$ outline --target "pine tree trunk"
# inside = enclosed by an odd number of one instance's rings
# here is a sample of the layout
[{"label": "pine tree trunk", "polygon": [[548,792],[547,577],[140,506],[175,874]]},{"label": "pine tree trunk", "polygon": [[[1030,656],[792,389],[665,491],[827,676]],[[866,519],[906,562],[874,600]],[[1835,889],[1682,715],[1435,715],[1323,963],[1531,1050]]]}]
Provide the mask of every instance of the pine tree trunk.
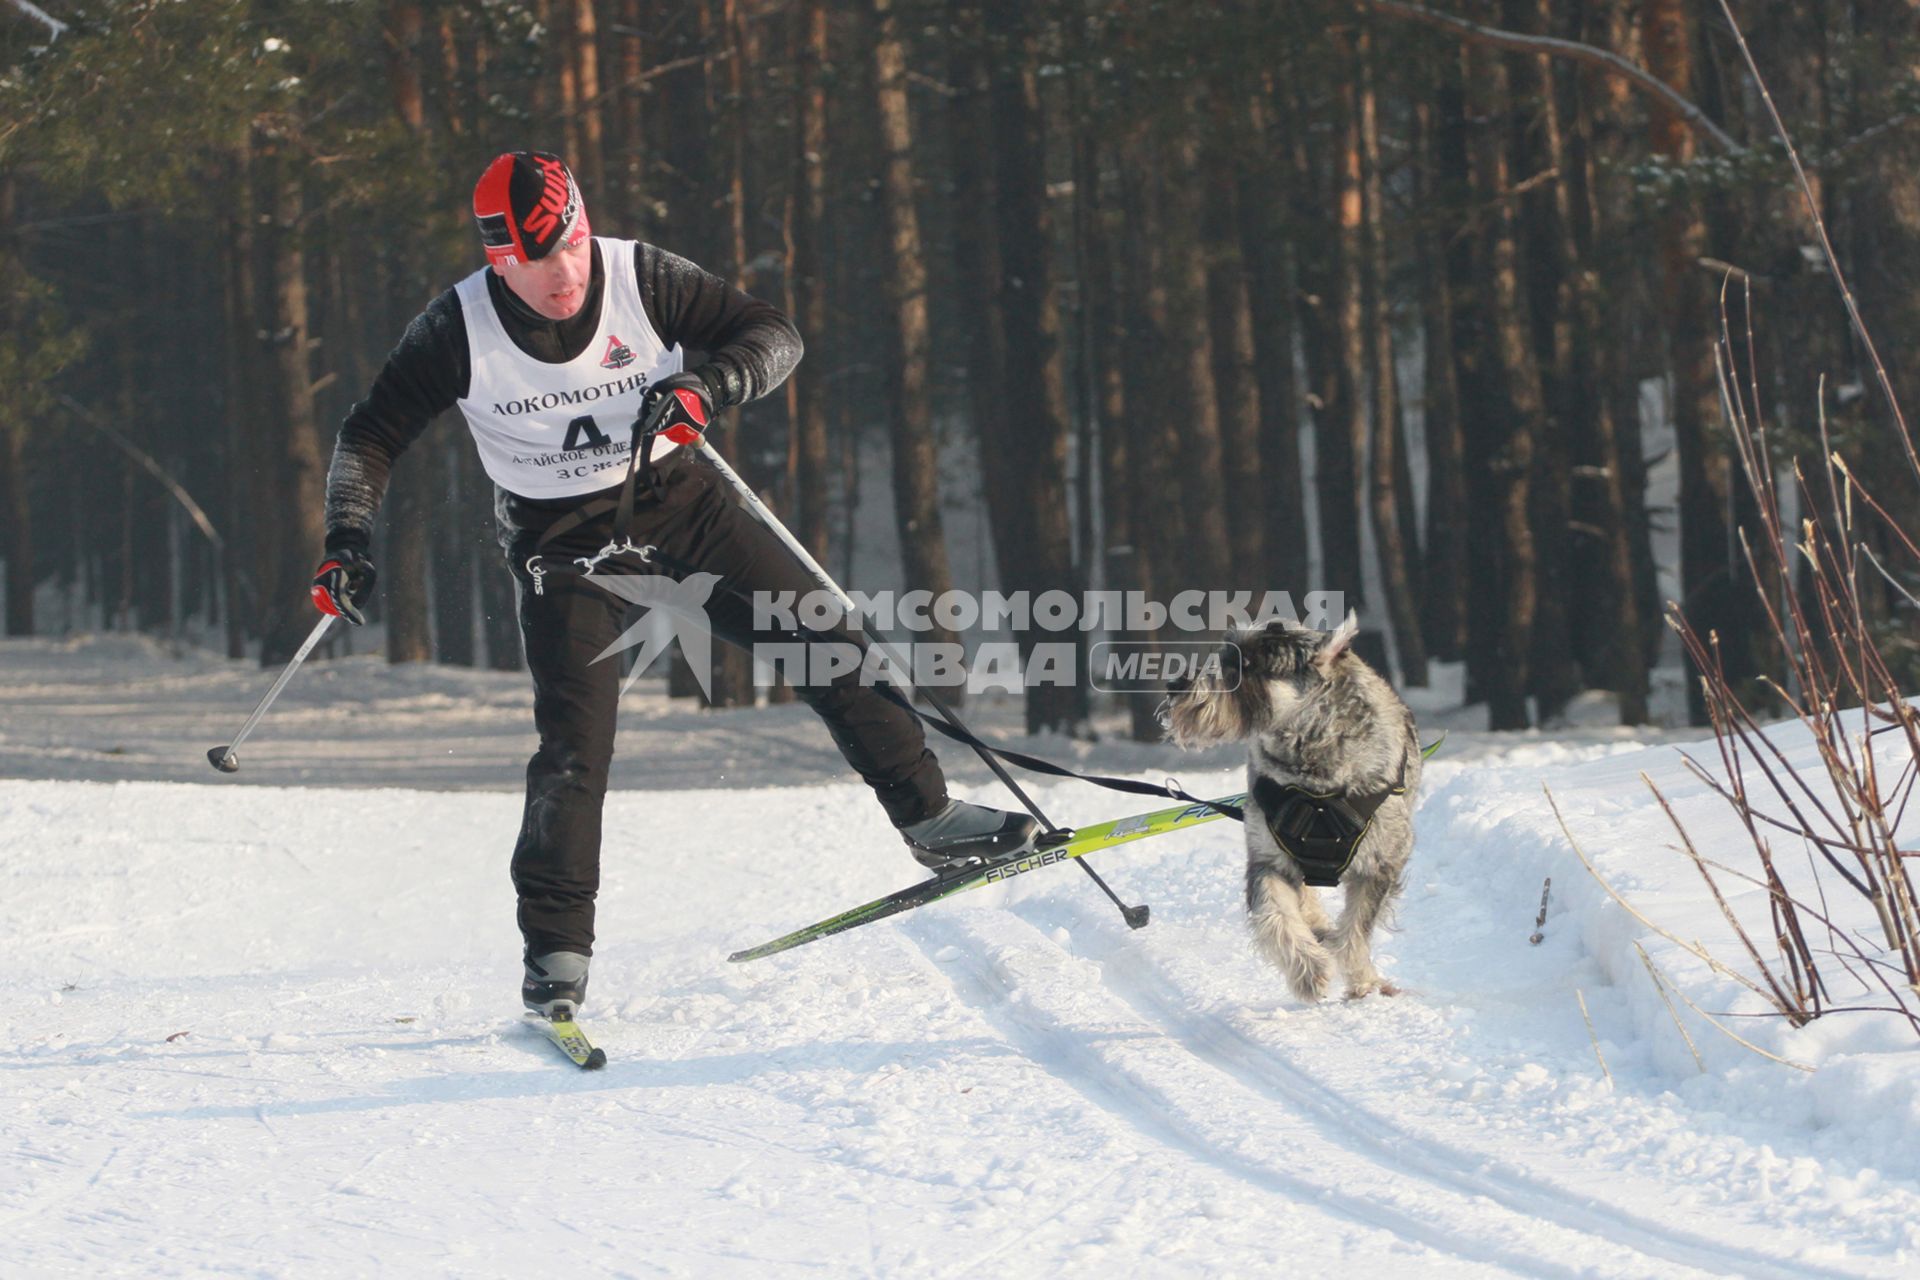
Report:
[{"label": "pine tree trunk", "polygon": [[274,419],[281,427],[274,469],[277,511],[262,524],[273,526],[271,576],[266,578],[265,629],[262,650],[263,665],[286,662],[313,624],[314,616],[306,588],[324,541],[324,468],[313,402],[305,251],[299,233],[305,203],[300,164],[283,152],[267,157],[274,204],[268,244],[270,313],[264,326],[274,385]]},{"label": "pine tree trunk", "polygon": [[[1574,479],[1571,515],[1576,534],[1572,552],[1572,581],[1583,586],[1572,596],[1571,626],[1580,660],[1602,685],[1615,691],[1622,724],[1641,724],[1649,719],[1649,665],[1642,638],[1647,628],[1633,538],[1647,536],[1638,411],[1638,382],[1622,343],[1611,340],[1622,305],[1606,297],[1600,281],[1599,241],[1625,219],[1619,216],[1621,179],[1604,177],[1595,161],[1605,142],[1596,134],[1604,128],[1617,140],[1623,137],[1622,122],[1602,123],[1614,102],[1608,89],[1576,78],[1569,142],[1570,175],[1567,225],[1571,232],[1572,292],[1577,331],[1585,337],[1574,346],[1574,399],[1586,407],[1588,425],[1573,432],[1571,461]],[[1590,12],[1576,37],[1627,53],[1622,0],[1612,0]]]},{"label": "pine tree trunk", "polygon": [[1388,285],[1389,273],[1386,221],[1383,204],[1377,94],[1374,82],[1372,33],[1363,25],[1356,35],[1357,63],[1361,73],[1358,125],[1364,166],[1363,188],[1365,216],[1363,298],[1366,312],[1365,333],[1372,399],[1369,492],[1377,558],[1403,684],[1424,689],[1428,684],[1427,663],[1413,570],[1418,548],[1407,546],[1415,531],[1402,525],[1400,477],[1404,448]]},{"label": "pine tree trunk", "polygon": [[[427,661],[433,656],[429,574],[437,487],[429,448],[417,447],[394,469],[388,499],[381,615],[386,625],[386,654],[390,663]],[[389,84],[399,119],[418,146],[424,133],[423,95],[415,52],[421,21],[417,5],[397,0],[389,6],[387,32]],[[408,313],[407,261],[395,254],[385,281],[390,331],[398,331],[399,318]],[[367,385],[364,375],[355,383]]]},{"label": "pine tree trunk", "polygon": [[[937,442],[933,434],[930,392],[930,339],[926,267],[915,200],[912,126],[908,106],[905,57],[892,0],[873,0],[873,72],[881,146],[881,190],[888,222],[887,257],[893,325],[889,333],[888,365],[895,513],[908,588],[930,591],[936,599],[952,587],[941,518]],[[934,627],[915,638],[915,643],[953,644],[957,639],[950,630]],[[957,702],[964,688],[940,691],[948,702]]]},{"label": "pine tree trunk", "polygon": [[798,86],[795,98],[795,150],[789,196],[791,249],[787,270],[792,314],[812,352],[810,360],[788,381],[789,413],[793,425],[790,448],[797,536],[824,565],[828,557],[831,496],[831,465],[827,415],[821,377],[832,365],[828,345],[831,341],[821,248],[826,209],[827,97],[824,79],[828,72],[828,26],[825,0],[801,0],[796,9],[794,32]]},{"label": "pine tree trunk", "polygon": [[753,84],[746,74],[751,54],[739,0],[718,0],[720,23],[729,56],[725,63],[726,102],[724,113],[727,141],[725,186],[719,194],[725,208],[732,282],[744,290],[754,289],[756,281],[747,223],[750,152],[749,123],[753,117]]},{"label": "pine tree trunk", "polygon": [[[648,114],[656,135],[654,150],[663,158],[655,170],[660,179],[655,194],[663,208],[662,243],[678,254],[724,275],[726,239],[718,215],[721,180],[716,161],[716,121],[719,116],[713,88],[714,21],[709,0],[700,0],[676,11],[677,21],[662,27],[673,34],[671,47],[661,51],[663,62],[686,64],[652,83],[662,110]],[[706,701],[706,696],[676,643],[672,648],[667,681],[668,696]],[[724,646],[714,650],[715,663],[723,660]]]},{"label": "pine tree trunk", "polygon": [[569,159],[571,165],[577,167],[579,180],[595,199],[607,191],[605,155],[605,108],[601,99],[602,87],[599,62],[599,39],[596,0],[572,0],[572,47],[570,52],[574,67],[579,97],[577,149]]},{"label": "pine tree trunk", "polygon": [[[5,420],[0,429],[0,501],[0,558],[4,558],[7,573],[6,634],[10,636],[29,636],[35,633],[34,602],[35,566],[28,489],[25,427],[12,412],[0,409]],[[0,320],[11,319],[0,314]]]},{"label": "pine tree trunk", "polygon": [[1181,575],[1164,586],[1170,591],[1224,589],[1228,584],[1231,562],[1225,454],[1208,312],[1208,267],[1205,236],[1204,193],[1210,185],[1199,157],[1200,93],[1190,90],[1180,121],[1161,149],[1168,166],[1163,183],[1167,315],[1164,335],[1169,344],[1162,357],[1180,385],[1179,446],[1186,538]]},{"label": "pine tree trunk", "polygon": [[243,658],[249,639],[262,631],[265,601],[256,568],[258,561],[245,553],[255,544],[256,496],[248,478],[257,470],[259,446],[254,424],[262,420],[259,366],[252,328],[255,321],[256,208],[253,193],[251,140],[244,136],[228,159],[225,175],[233,195],[222,221],[224,252],[223,294],[226,413],[223,426],[226,445],[225,528],[227,542],[223,556],[227,657],[236,660]]},{"label": "pine tree trunk", "polygon": [[1477,198],[1486,212],[1477,271],[1484,288],[1490,373],[1499,389],[1492,421],[1478,422],[1468,440],[1480,482],[1474,503],[1494,518],[1495,591],[1474,598],[1494,602],[1485,690],[1491,729],[1529,728],[1528,669],[1537,605],[1535,551],[1529,516],[1529,496],[1535,438],[1546,410],[1521,272],[1521,253],[1511,192],[1513,180],[1507,129],[1511,100],[1504,56],[1474,50],[1467,79],[1468,118],[1479,121],[1471,148]]},{"label": "pine tree trunk", "polygon": [[475,563],[480,627],[486,650],[486,665],[490,670],[513,671],[522,667],[522,644],[518,623],[515,581],[499,545],[494,505],[497,491],[481,465],[476,450],[463,438],[454,452],[470,502],[471,553]]},{"label": "pine tree trunk", "polygon": [[711,94],[708,62],[697,55],[708,51],[709,20],[706,0],[691,7],[697,20],[690,24],[683,16],[671,26],[673,41],[657,55],[663,62],[685,64],[653,81],[650,99],[662,109],[648,113],[646,122],[655,131],[650,151],[661,156],[654,193],[665,219],[659,231],[664,246],[704,266],[713,263],[722,238],[716,234]]},{"label": "pine tree trunk", "polygon": [[646,178],[644,162],[646,148],[643,114],[647,97],[636,82],[644,68],[644,56],[650,46],[639,34],[643,28],[644,0],[617,0],[617,21],[622,29],[612,34],[619,52],[614,63],[618,89],[609,99],[607,108],[612,114],[613,153],[605,166],[606,199],[622,233],[643,239],[648,238],[648,221],[643,215]]},{"label": "pine tree trunk", "polygon": [[[1718,327],[1710,277],[1697,263],[1708,251],[1708,228],[1697,197],[1686,197],[1660,220],[1661,311],[1668,319],[1670,400],[1680,473],[1680,524],[1682,607],[1699,633],[1719,632],[1731,677],[1746,673],[1741,659],[1747,639],[1735,627],[1734,591],[1751,592],[1744,568],[1736,566],[1729,550],[1726,514],[1732,478],[1727,450],[1713,441],[1712,425],[1720,413],[1711,344]],[[1687,98],[1693,97],[1693,19],[1683,0],[1643,0],[1642,18],[1648,70]],[[1693,133],[1674,112],[1656,105],[1651,114],[1651,143],[1656,153],[1674,164],[1684,164],[1694,156]],[[1706,709],[1695,680],[1686,681],[1691,723],[1706,724]]]},{"label": "pine tree trunk", "polygon": [[[36,579],[26,455],[26,425],[17,411],[0,400],[0,502],[0,559],[4,560],[7,576],[5,635],[26,637],[34,633],[34,588]],[[10,246],[0,243],[0,333],[17,333],[17,320],[13,289],[19,267]],[[0,173],[0,226],[11,228],[15,225],[15,184],[11,173]]]},{"label": "pine tree trunk", "polygon": [[[1003,277],[998,220],[983,211],[998,207],[992,95],[984,12],[978,0],[948,0],[948,79],[954,91],[947,101],[946,116],[952,199],[953,306],[965,346],[967,403],[977,455],[998,588],[1005,593],[1024,588],[1028,580],[1023,551],[1037,540],[1036,514],[1024,495],[1019,449],[1011,446],[1006,418],[1008,394],[1006,336],[995,294]],[[1014,640],[1028,653],[1031,636],[1017,633]]]},{"label": "pine tree trunk", "polygon": [[432,564],[432,523],[435,494],[432,460],[427,449],[414,448],[393,470],[386,502],[384,553],[381,564],[382,618],[386,628],[386,656],[390,663],[425,662],[433,657],[429,575]]},{"label": "pine tree trunk", "polygon": [[[486,644],[486,665],[496,672],[520,671],[520,622],[515,582],[499,546],[493,503],[496,491],[471,442],[463,437],[452,450],[465,487],[472,497],[472,527],[475,542],[468,554],[474,561],[474,586],[480,598],[480,632]],[[478,37],[470,47],[470,63],[464,73],[468,91],[461,105],[461,116],[467,119],[469,132],[480,132],[484,126],[484,104],[488,103],[486,68],[486,42]],[[630,95],[620,116],[635,146],[629,157],[636,163],[639,152],[639,99]],[[637,30],[639,0],[626,0],[627,10]],[[637,40],[627,40],[637,59]]]},{"label": "pine tree trunk", "polygon": [[423,18],[420,6],[412,0],[388,0],[383,20],[382,36],[388,55],[388,86],[397,115],[410,132],[417,136],[424,130],[424,96],[417,61],[417,47],[423,30]]},{"label": "pine tree trunk", "polygon": [[1366,237],[1357,65],[1350,33],[1336,33],[1338,78],[1333,161],[1335,237],[1329,313],[1335,371],[1333,390],[1317,434],[1316,458],[1325,588],[1342,593],[1347,610],[1365,609],[1362,560],[1360,460],[1368,437],[1367,393],[1369,384],[1363,286]]},{"label": "pine tree trunk", "polygon": [[[1116,275],[1122,255],[1123,218],[1103,180],[1103,171],[1114,154],[1105,132],[1112,119],[1107,108],[1098,101],[1099,85],[1089,77],[1073,127],[1076,238],[1080,244],[1082,310],[1098,444],[1096,465],[1099,481],[1101,541],[1098,568],[1101,587],[1108,592],[1140,592],[1138,536],[1132,480],[1136,442],[1128,413],[1138,407],[1128,401],[1127,347],[1129,320],[1125,291]],[[1150,741],[1159,733],[1154,716],[1155,698],[1138,694],[1122,697],[1130,716],[1129,735]],[[1114,641],[1132,640],[1123,618],[1107,620],[1104,628]]]},{"label": "pine tree trunk", "polygon": [[[1133,122],[1118,141],[1119,187],[1123,216],[1120,301],[1126,320],[1123,373],[1128,501],[1133,536],[1129,587],[1145,600],[1165,603],[1178,579],[1183,550],[1177,532],[1184,513],[1180,474],[1175,465],[1179,455],[1179,415],[1169,411],[1174,401],[1164,363],[1167,306],[1163,247],[1166,239],[1157,199],[1162,187],[1154,178],[1162,170],[1147,126]],[[1129,699],[1131,737],[1139,741],[1160,741],[1164,735],[1154,713],[1158,697],[1138,693]],[[1149,632],[1129,631],[1126,640],[1143,645],[1159,638]]]},{"label": "pine tree trunk", "polygon": [[[1859,307],[1886,365],[1894,393],[1911,421],[1920,400],[1920,362],[1912,351],[1920,329],[1920,170],[1920,147],[1906,128],[1876,142],[1860,176],[1846,186],[1854,233],[1847,236],[1848,278],[1855,283]],[[1850,7],[1855,44],[1870,61],[1856,91],[1866,101],[1855,104],[1850,132],[1865,132],[1910,98],[1920,81],[1914,5],[1899,0],[1862,0]],[[1910,536],[1920,525],[1920,495],[1914,492],[1914,475],[1877,388],[1877,374],[1849,332],[1847,339],[1859,382],[1870,389],[1863,411],[1873,423],[1888,425],[1863,432],[1863,463],[1887,478],[1871,490]],[[1874,587],[1887,610],[1905,612],[1909,607],[1895,589],[1883,580]],[[1824,50],[1822,41],[1807,40],[1813,51],[1780,56],[1792,66],[1817,59]],[[1889,566],[1901,556],[1898,548],[1882,544],[1876,554]],[[1804,226],[1804,213],[1795,209],[1791,226]],[[1814,14],[1799,16],[1803,27]],[[1819,282],[1831,289],[1830,278]]]},{"label": "pine tree trunk", "polygon": [[1466,702],[1486,703],[1495,680],[1497,609],[1471,606],[1471,602],[1495,600],[1501,586],[1501,538],[1499,514],[1491,505],[1491,424],[1502,422],[1508,409],[1492,355],[1490,285],[1482,269],[1486,228],[1475,216],[1481,202],[1472,155],[1476,126],[1470,124],[1467,87],[1478,68],[1478,60],[1464,49],[1436,94],[1436,152],[1442,191],[1457,194],[1449,207],[1458,210],[1459,226],[1445,228],[1446,285],[1450,301],[1452,381],[1456,390],[1462,457],[1461,521],[1462,597]]},{"label": "pine tree trunk", "polygon": [[433,578],[435,657],[438,662],[467,667],[477,665],[474,619],[476,601],[473,529],[469,521],[470,506],[463,491],[463,476],[457,451],[442,447],[415,461],[431,474],[439,493],[432,519],[437,568]]},{"label": "pine tree trunk", "polygon": [[1275,156],[1289,151],[1275,107],[1277,99],[1265,83],[1246,93],[1245,116],[1250,145],[1239,173],[1239,236],[1248,274],[1248,299],[1255,345],[1259,431],[1260,481],[1264,505],[1263,562],[1246,584],[1262,590],[1285,590],[1299,603],[1309,584],[1309,550],[1299,432],[1301,399],[1295,367],[1296,295],[1283,220],[1286,207]]},{"label": "pine tree trunk", "polygon": [[465,38],[452,10],[443,11],[436,26],[436,40],[445,105],[444,116],[449,133],[457,138],[467,138],[477,114],[477,76],[473,67],[472,45],[479,37]]},{"label": "pine tree trunk", "polygon": [[[1466,616],[1467,579],[1466,556],[1467,517],[1460,397],[1455,365],[1454,306],[1445,238],[1433,217],[1418,220],[1417,239],[1423,335],[1423,416],[1427,471],[1427,505],[1424,550],[1423,631],[1431,656],[1446,662],[1460,661],[1467,651]],[[1467,195],[1457,180],[1465,175],[1447,166],[1441,153],[1437,107],[1423,102],[1416,107],[1419,163],[1416,176],[1419,203],[1427,210],[1464,207]]]},{"label": "pine tree trunk", "polygon": [[[725,60],[726,105],[718,114],[728,143],[723,154],[725,166],[714,191],[725,212],[725,273],[738,288],[748,289],[753,286],[752,256],[745,218],[748,196],[746,127],[752,113],[744,70],[749,56],[737,0],[718,0],[717,26],[731,56]],[[714,649],[707,704],[716,708],[751,707],[755,702],[754,672],[750,655],[729,645]],[[741,409],[721,411],[709,433],[716,449],[733,462],[742,479],[757,492],[764,490],[756,465],[741,447]]]},{"label": "pine tree trunk", "polygon": [[119,537],[111,566],[118,583],[113,611],[113,626],[115,630],[132,631],[137,627],[133,606],[136,566],[140,542],[136,535],[134,519],[134,468],[130,459],[121,457],[115,470],[118,486],[113,509],[119,518],[115,522]]},{"label": "pine tree trunk", "polygon": [[[127,597],[136,629],[154,633],[171,632],[175,566],[168,552],[165,530],[170,499],[163,489],[129,460],[126,518],[134,537],[134,553],[128,560]],[[122,344],[127,355],[114,363],[124,383],[124,423],[145,420],[149,438],[148,453],[169,464],[165,415],[146,407],[148,397],[162,386],[163,353],[159,342],[135,340]],[[126,225],[128,259],[119,277],[136,297],[167,296],[156,276],[154,242],[160,230],[152,214],[141,214]]]},{"label": "pine tree trunk", "polygon": [[[1577,262],[1570,238],[1569,158],[1566,150],[1552,62],[1543,56],[1512,59],[1513,100],[1526,108],[1513,122],[1513,147],[1521,173],[1553,173],[1553,180],[1533,187],[1520,207],[1529,304],[1546,408],[1537,433],[1529,496],[1534,531],[1536,615],[1529,672],[1539,723],[1556,724],[1584,683],[1574,653],[1570,622],[1571,497],[1570,438],[1592,436],[1591,405],[1579,395],[1575,376],[1573,275]],[[1510,28],[1553,34],[1546,0],[1506,0],[1502,21]]]},{"label": "pine tree trunk", "polygon": [[1093,411],[1098,429],[1097,461],[1102,539],[1100,570],[1106,590],[1131,590],[1134,531],[1128,486],[1130,440],[1126,429],[1125,354],[1126,323],[1115,278],[1116,211],[1106,205],[1103,192],[1100,119],[1090,110],[1077,119],[1074,127],[1075,215],[1082,267],[1081,291],[1089,374],[1093,384]]},{"label": "pine tree trunk", "polygon": [[1005,455],[998,447],[997,420],[1002,411],[1006,385],[1004,336],[994,304],[994,293],[1002,274],[996,221],[980,212],[996,205],[990,83],[983,13],[977,0],[949,0],[948,78],[954,90],[946,112],[954,204],[953,219],[960,232],[953,239],[955,306],[966,341],[967,385],[998,561],[1004,567],[1024,539],[1024,505],[1012,500]]},{"label": "pine tree trunk", "polygon": [[[577,165],[582,151],[579,73],[573,30],[576,0],[533,0],[533,13],[542,33],[547,75],[535,75],[532,93],[536,118],[547,117],[549,130],[557,129],[559,140],[558,150],[571,165]],[[554,92],[550,101],[542,101],[548,80]],[[541,149],[555,149],[549,143]]]},{"label": "pine tree trunk", "polygon": [[[1215,180],[1206,183],[1203,231],[1207,269],[1206,291],[1213,378],[1218,409],[1225,516],[1230,568],[1224,587],[1240,590],[1263,590],[1266,558],[1266,471],[1260,451],[1261,411],[1256,373],[1257,359],[1248,272],[1239,231],[1241,216],[1237,184],[1227,178],[1235,170],[1235,155],[1225,146],[1210,146],[1205,167]],[[1207,123],[1209,138],[1220,137],[1234,103],[1209,101],[1215,117]]]},{"label": "pine tree trunk", "polygon": [[[1052,224],[1047,202],[1046,137],[1040,92],[1040,41],[1028,8],[1016,0],[996,0],[987,12],[993,26],[1009,42],[997,65],[992,94],[997,230],[1003,268],[997,302],[1005,339],[1006,392],[996,443],[1011,464],[1014,491],[1029,510],[1033,540],[1020,550],[1021,576],[1007,585],[1037,595],[1048,590],[1078,590],[1072,552],[1071,497],[1067,481],[1070,429],[1064,349],[1052,258]],[[1082,733],[1087,719],[1087,690],[1079,675],[1085,656],[1084,634],[1076,627],[1066,632],[1031,632],[1020,641],[1024,658],[1035,641],[1073,646],[1073,673],[1066,681],[1032,684],[1026,690],[1027,732]]]},{"label": "pine tree trunk", "polygon": [[[1100,574],[1104,553],[1099,546],[1102,524],[1096,509],[1100,496],[1098,478],[1102,465],[1097,452],[1100,427],[1100,399],[1099,366],[1094,351],[1096,319],[1090,312],[1087,228],[1082,224],[1094,207],[1087,193],[1098,187],[1097,155],[1085,130],[1071,126],[1066,132],[1073,196],[1067,237],[1072,268],[1070,342],[1075,358],[1068,364],[1073,376],[1074,437],[1073,500],[1075,577],[1082,588],[1089,588]],[[1065,83],[1067,120],[1077,122],[1087,119],[1093,111],[1083,76],[1068,76]]]}]

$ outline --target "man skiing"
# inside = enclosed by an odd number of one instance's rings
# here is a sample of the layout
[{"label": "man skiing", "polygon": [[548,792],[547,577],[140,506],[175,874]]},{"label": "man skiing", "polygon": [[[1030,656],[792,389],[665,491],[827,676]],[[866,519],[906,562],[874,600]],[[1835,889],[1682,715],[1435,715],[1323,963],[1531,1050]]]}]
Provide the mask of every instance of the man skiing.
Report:
[{"label": "man skiing", "polygon": [[[595,555],[621,536],[659,549],[653,569],[718,576],[706,608],[713,633],[738,646],[797,638],[757,623],[749,603],[755,592],[808,592],[817,584],[796,555],[739,503],[713,465],[675,439],[694,440],[714,410],[753,400],[778,388],[802,356],[802,340],[784,314],[671,253],[641,242],[593,236],[573,174],[556,155],[519,151],[496,157],[475,187],[473,209],[489,264],[437,296],[409,325],[365,398],[351,409],[340,430],[327,479],[325,557],[311,587],[316,607],[360,625],[376,576],[368,547],[393,462],[439,413],[458,405],[495,487],[498,535],[518,588],[518,611],[540,745],[528,763],[525,808],[511,864],[525,949],[523,999],[530,1011],[568,1021],[585,996],[599,874],[602,802],[608,784],[620,677],[615,663],[593,661],[621,634],[625,601],[576,573],[529,573],[528,561]],[[1030,844],[1037,830],[1033,819],[948,799],[943,774],[911,712],[853,672],[830,685],[799,688],[922,864],[936,869]],[[658,412],[663,429],[635,460],[635,422]],[[688,368],[688,347],[704,355]]]}]

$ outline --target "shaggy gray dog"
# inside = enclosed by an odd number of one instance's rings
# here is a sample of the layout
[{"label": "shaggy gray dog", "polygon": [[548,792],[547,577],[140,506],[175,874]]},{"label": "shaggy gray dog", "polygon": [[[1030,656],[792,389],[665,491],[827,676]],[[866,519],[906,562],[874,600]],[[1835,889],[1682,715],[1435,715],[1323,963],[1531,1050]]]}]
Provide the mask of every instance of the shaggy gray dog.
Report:
[{"label": "shaggy gray dog", "polygon": [[[1344,975],[1348,998],[1395,991],[1373,966],[1369,935],[1401,887],[1413,843],[1411,800],[1420,779],[1422,759],[1413,715],[1384,679],[1349,649],[1358,626],[1352,615],[1331,634],[1281,622],[1232,636],[1194,681],[1173,689],[1160,711],[1174,741],[1184,747],[1250,739],[1245,830],[1248,854],[1247,899],[1255,945],[1282,970],[1295,995],[1313,1002],[1327,995],[1336,962]],[[1346,895],[1338,922],[1329,922],[1312,883],[1331,884],[1337,878]]]}]

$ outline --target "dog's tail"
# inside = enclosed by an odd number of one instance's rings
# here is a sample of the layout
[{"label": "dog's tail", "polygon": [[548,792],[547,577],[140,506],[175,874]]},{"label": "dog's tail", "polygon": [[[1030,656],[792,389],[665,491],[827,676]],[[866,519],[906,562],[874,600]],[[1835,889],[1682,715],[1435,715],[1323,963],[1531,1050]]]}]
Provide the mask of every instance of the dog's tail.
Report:
[{"label": "dog's tail", "polygon": [[1256,862],[1248,866],[1247,897],[1251,934],[1257,949],[1282,972],[1293,992],[1303,1000],[1316,1001],[1325,995],[1331,980],[1332,958],[1306,917],[1302,895],[1313,891],[1287,878],[1272,863]]}]

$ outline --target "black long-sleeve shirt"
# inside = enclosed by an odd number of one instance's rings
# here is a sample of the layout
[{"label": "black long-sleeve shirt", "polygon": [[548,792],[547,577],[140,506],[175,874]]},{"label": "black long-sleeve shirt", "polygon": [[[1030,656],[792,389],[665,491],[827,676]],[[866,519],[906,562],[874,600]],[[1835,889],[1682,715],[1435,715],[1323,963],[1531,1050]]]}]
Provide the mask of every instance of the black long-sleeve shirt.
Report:
[{"label": "black long-sleeve shirt", "polygon": [[[466,326],[456,291],[448,288],[409,324],[366,397],[352,407],[339,432],[326,482],[327,549],[366,551],[394,460],[421,435],[431,420],[466,396],[472,373]],[[636,281],[647,317],[663,343],[705,351],[704,361],[691,369],[704,381],[716,409],[744,403],[778,388],[801,358],[804,344],[791,322],[776,308],[737,289],[688,260],[640,242],[634,256]],[[579,312],[564,321],[550,321],[522,303],[493,271],[486,276],[489,294],[510,339],[527,355],[556,364],[576,358],[597,331],[606,276],[598,244],[593,245],[590,285]]]}]

